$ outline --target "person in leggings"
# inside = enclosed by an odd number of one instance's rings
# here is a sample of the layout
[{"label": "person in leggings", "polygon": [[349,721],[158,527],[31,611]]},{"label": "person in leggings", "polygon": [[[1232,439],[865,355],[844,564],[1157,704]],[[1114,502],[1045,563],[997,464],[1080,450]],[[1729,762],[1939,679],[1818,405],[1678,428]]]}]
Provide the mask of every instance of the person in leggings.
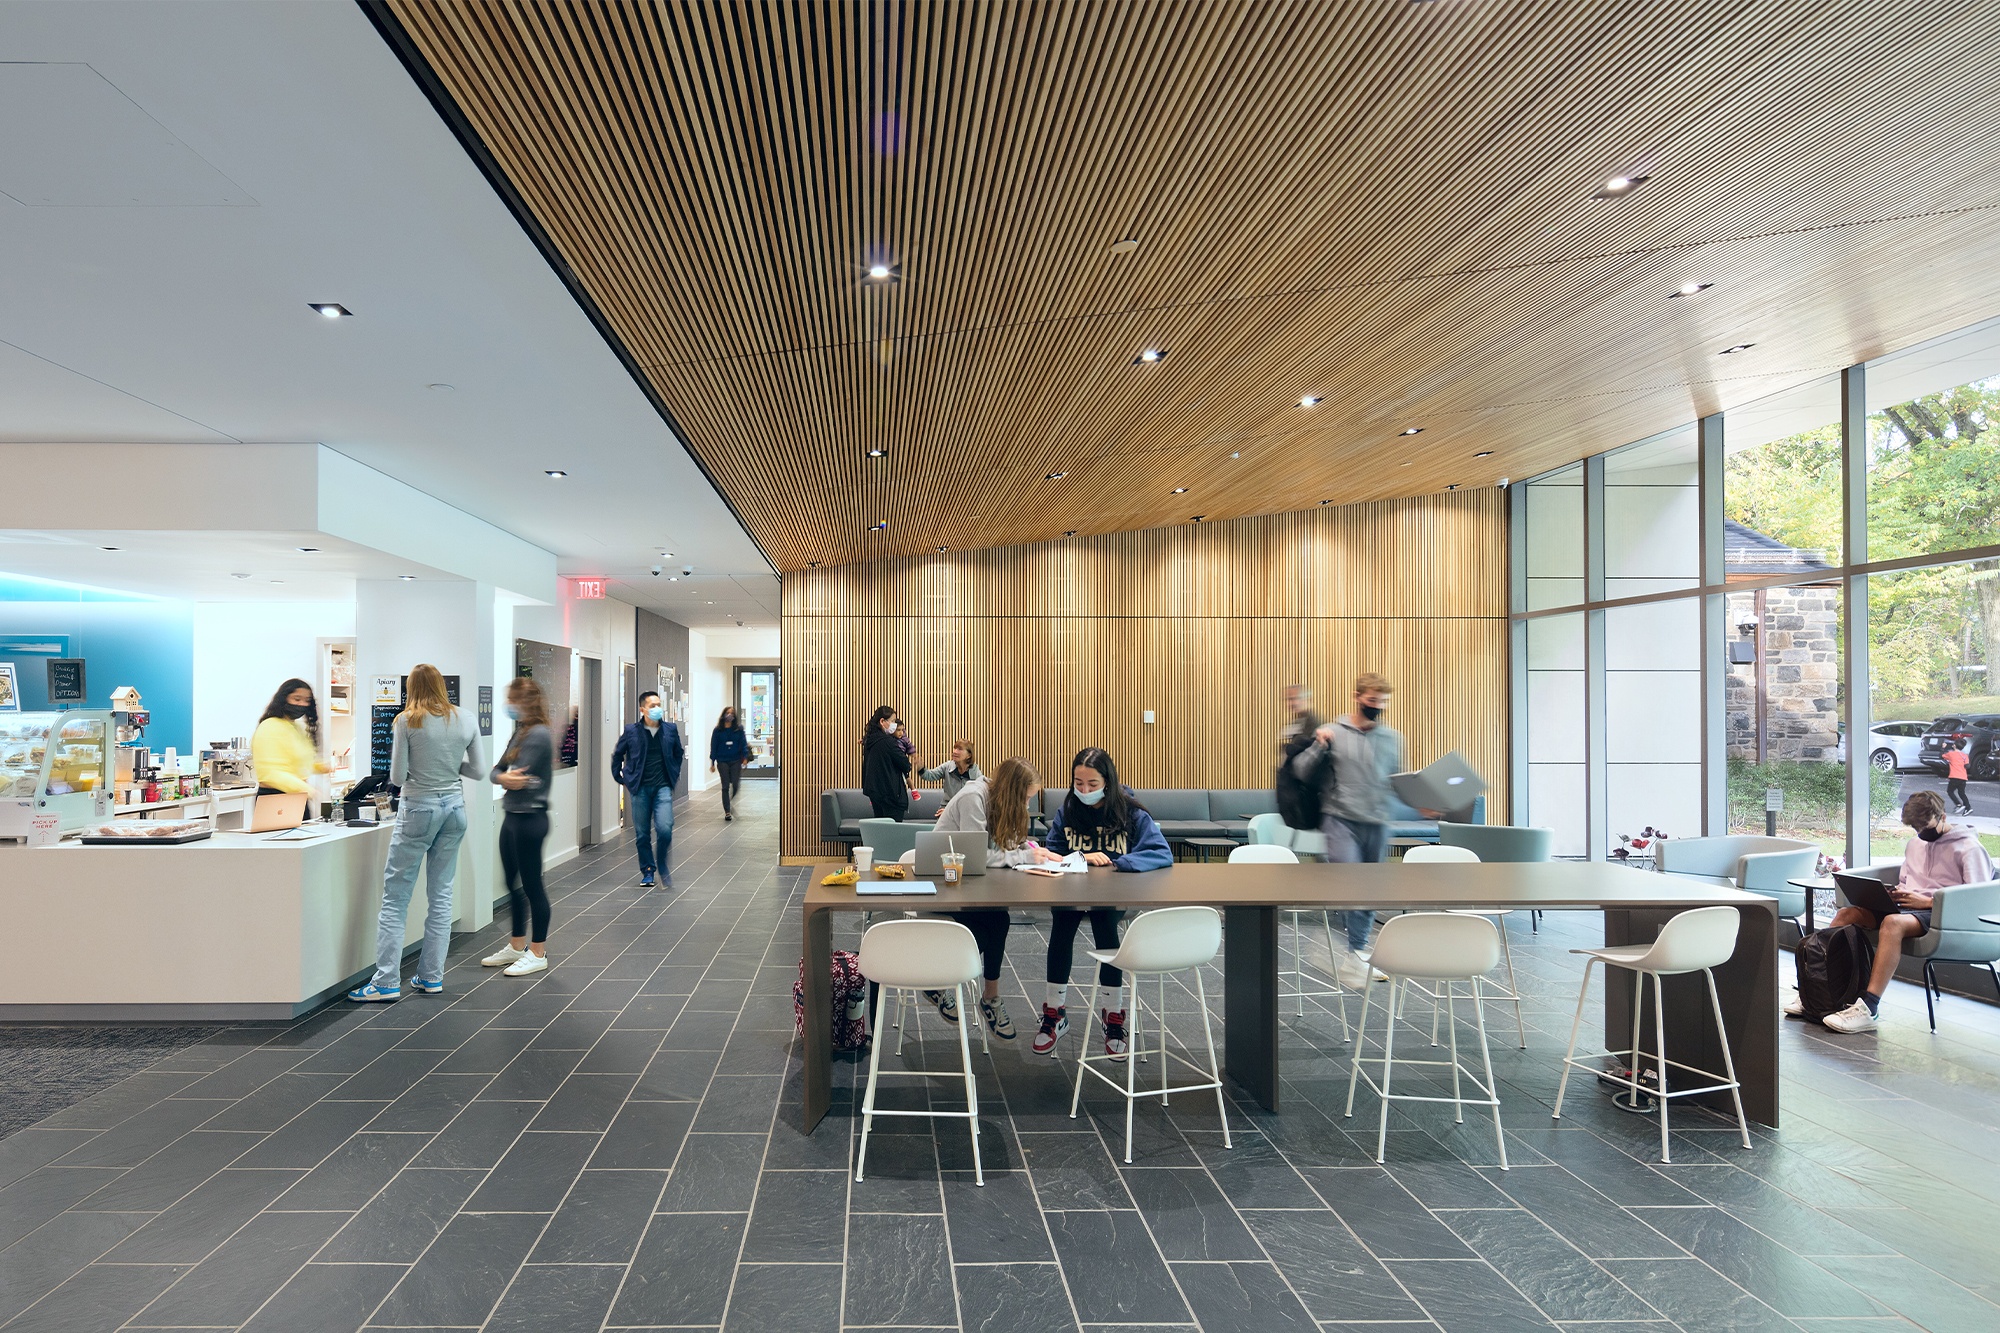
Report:
[{"label": "person in leggings", "polygon": [[742,767],[750,752],[746,733],[734,707],[726,706],[721,713],[710,739],[711,768],[719,774],[721,798],[726,821],[733,821],[732,799],[740,790]]},{"label": "person in leggings", "polygon": [[546,944],[550,921],[550,905],[543,883],[543,847],[548,831],[548,796],[553,771],[554,741],[543,693],[537,682],[525,677],[512,680],[506,691],[506,709],[515,724],[510,741],[493,769],[491,781],[505,789],[499,847],[512,913],[512,935],[507,946],[481,960],[484,966],[504,968],[504,976],[521,976],[547,969]]},{"label": "person in leggings", "polygon": [[[1172,865],[1172,852],[1156,822],[1120,782],[1112,759],[1102,748],[1088,747],[1073,757],[1071,789],[1051,818],[1046,847],[1059,857],[1078,852],[1091,867],[1133,872],[1159,869]],[[1090,918],[1095,946],[1101,950],[1117,949],[1120,912],[1112,908],[1053,908],[1047,967],[1048,992],[1039,1032],[1031,1045],[1034,1053],[1053,1055],[1059,1039],[1067,1032],[1066,1000],[1075,936],[1085,915]],[[1099,984],[1110,991],[1102,1017],[1106,1055],[1122,1060],[1127,1049],[1122,971],[1100,964]]]}]

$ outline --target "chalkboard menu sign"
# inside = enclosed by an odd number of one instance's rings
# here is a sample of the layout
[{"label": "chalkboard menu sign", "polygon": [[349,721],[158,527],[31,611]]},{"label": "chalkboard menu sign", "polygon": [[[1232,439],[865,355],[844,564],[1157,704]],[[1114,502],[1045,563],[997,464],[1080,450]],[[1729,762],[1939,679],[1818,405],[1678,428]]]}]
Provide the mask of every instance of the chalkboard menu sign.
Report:
[{"label": "chalkboard menu sign", "polygon": [[[463,706],[460,694],[460,677],[456,675],[447,675],[443,677],[448,701],[454,707]],[[401,702],[406,706],[408,701],[408,675],[400,677]]]},{"label": "chalkboard menu sign", "polygon": [[390,705],[376,705],[371,708],[370,739],[371,773],[387,778],[390,773],[393,755],[394,721],[401,709]]},{"label": "chalkboard menu sign", "polygon": [[87,700],[85,661],[81,659],[52,658],[47,661],[47,687],[49,704],[56,706],[73,703],[81,703]]}]

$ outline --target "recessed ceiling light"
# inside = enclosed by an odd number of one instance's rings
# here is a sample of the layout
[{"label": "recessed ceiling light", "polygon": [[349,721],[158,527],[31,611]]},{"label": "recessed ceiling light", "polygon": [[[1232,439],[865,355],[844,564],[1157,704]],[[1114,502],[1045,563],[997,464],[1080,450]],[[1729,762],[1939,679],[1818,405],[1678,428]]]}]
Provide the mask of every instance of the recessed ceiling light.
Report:
[{"label": "recessed ceiling light", "polygon": [[808,568],[817,568],[821,567],[821,562],[816,560],[808,562]]},{"label": "recessed ceiling light", "polygon": [[1067,475],[1066,471],[1056,471],[1047,474],[1045,479],[1051,481],[1064,479]]},{"label": "recessed ceiling light", "polygon": [[948,551],[949,547],[945,545],[939,545],[934,548],[937,553],[944,553]]},{"label": "recessed ceiling light", "polygon": [[309,303],[309,307],[321,315],[328,318],[336,318],[352,317],[352,312],[338,303]]},{"label": "recessed ceiling light", "polygon": [[1067,530],[1062,534],[1064,538],[1074,538],[1077,534],[1077,530]]},{"label": "recessed ceiling light", "polygon": [[248,573],[232,573],[230,577],[241,580],[247,580],[253,576]]},{"label": "recessed ceiling light", "polygon": [[1191,516],[1191,522],[1196,523],[1200,523],[1205,521],[1206,516],[1198,514]]},{"label": "recessed ceiling light", "polygon": [[1681,285],[1677,290],[1670,294],[1669,299],[1677,299],[1694,295],[1711,288],[1714,283],[1706,282],[1689,282]]},{"label": "recessed ceiling light", "polygon": [[106,545],[100,547],[101,550],[109,552],[116,552],[122,550],[122,547]]},{"label": "recessed ceiling light", "polygon": [[899,281],[900,275],[893,266],[881,263],[876,263],[869,266],[865,274],[866,281],[872,284],[887,285]]},{"label": "recessed ceiling light", "polygon": [[1119,256],[1134,252],[1139,247],[1140,243],[1137,239],[1125,238],[1115,241],[1109,248],[1109,254]]},{"label": "recessed ceiling light", "polygon": [[1645,175],[1616,175],[1605,180],[1591,197],[1597,199],[1613,199],[1627,196],[1651,178]]},{"label": "recessed ceiling light", "polygon": [[1422,433],[1424,428],[1416,427],[1411,427],[1403,430],[1399,433],[1404,436],[1413,436]]},{"label": "recessed ceiling light", "polygon": [[1317,503],[1321,506],[1327,506],[1333,502],[1329,499],[1323,499]]},{"label": "recessed ceiling light", "polygon": [[706,604],[710,605],[714,605],[713,600],[709,600]]},{"label": "recessed ceiling light", "polygon": [[1731,346],[1724,349],[1718,354],[1723,355],[1737,354],[1750,349],[1756,345],[1753,343],[1744,343]]},{"label": "recessed ceiling light", "polygon": [[1481,451],[1474,455],[1475,459],[1483,459],[1493,456],[1493,451]]},{"label": "recessed ceiling light", "polygon": [[678,581],[678,576],[670,575],[668,580],[671,582]]},{"label": "recessed ceiling light", "polygon": [[1459,484],[1455,483],[1447,484],[1445,489],[1448,491],[1454,491],[1459,488]]},{"label": "recessed ceiling light", "polygon": [[867,450],[865,456],[869,458],[881,458],[887,456],[887,450],[878,447]]},{"label": "recessed ceiling light", "polygon": [[1185,486],[1181,486],[1172,489],[1171,494],[1177,495],[1187,493],[1189,488]]},{"label": "recessed ceiling light", "polygon": [[321,548],[307,547],[303,546],[295,549],[303,553],[317,553]]},{"label": "recessed ceiling light", "polygon": [[274,579],[269,582],[274,585],[282,585],[285,580]]},{"label": "recessed ceiling light", "polygon": [[880,531],[885,530],[888,525],[886,520],[879,520],[871,526],[873,531]]},{"label": "recessed ceiling light", "polygon": [[454,386],[448,383],[438,382],[434,382],[426,386],[429,390],[438,391],[449,391],[454,389]]},{"label": "recessed ceiling light", "polygon": [[416,581],[417,576],[405,574],[407,575],[398,576],[401,581]]},{"label": "recessed ceiling light", "polygon": [[561,479],[565,478],[569,475],[565,470],[557,469],[547,469],[544,474],[551,479]]},{"label": "recessed ceiling light", "polygon": [[1134,358],[1133,364],[1156,364],[1164,360],[1167,355],[1165,349],[1155,348],[1144,348]]},{"label": "recessed ceiling light", "polygon": [[1303,408],[1310,408],[1319,404],[1321,400],[1318,396],[1306,395],[1299,400],[1299,406]]}]

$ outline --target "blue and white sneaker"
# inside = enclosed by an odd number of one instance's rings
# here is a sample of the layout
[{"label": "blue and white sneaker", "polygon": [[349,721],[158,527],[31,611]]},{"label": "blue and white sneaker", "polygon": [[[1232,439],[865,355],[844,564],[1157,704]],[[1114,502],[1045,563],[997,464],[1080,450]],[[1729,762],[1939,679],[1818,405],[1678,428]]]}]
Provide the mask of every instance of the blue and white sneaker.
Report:
[{"label": "blue and white sneaker", "polygon": [[420,977],[412,976],[407,983],[419,991],[428,994],[441,994],[444,990],[443,981],[427,982]]},{"label": "blue and white sneaker", "polygon": [[643,871],[640,887],[645,888],[651,888],[655,887],[655,876],[653,871]]},{"label": "blue and white sneaker", "polygon": [[346,998],[351,1001],[362,1003],[375,1002],[393,1002],[400,998],[401,986],[386,988],[379,987],[371,982],[348,992]]}]

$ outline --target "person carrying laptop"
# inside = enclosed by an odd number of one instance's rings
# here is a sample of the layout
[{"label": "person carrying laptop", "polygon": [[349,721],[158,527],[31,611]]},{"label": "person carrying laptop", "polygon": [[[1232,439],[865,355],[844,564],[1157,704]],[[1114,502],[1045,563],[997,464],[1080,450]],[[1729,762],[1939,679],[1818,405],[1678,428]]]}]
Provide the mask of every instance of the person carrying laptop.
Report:
[{"label": "person carrying laptop", "polygon": [[1878,1025],[1878,1004],[1898,965],[1905,940],[1920,937],[1930,931],[1934,893],[1941,889],[1995,879],[1993,861],[1971,830],[1950,824],[1943,799],[1933,790],[1916,791],[1905,803],[1901,821],[1916,833],[1906,847],[1899,881],[1889,892],[1902,911],[1880,915],[1862,907],[1846,906],[1835,915],[1830,926],[1856,925],[1878,931],[1873,969],[1867,988],[1848,1008],[1823,1017],[1824,1026],[1834,1031],[1849,1034],[1873,1031]]}]

